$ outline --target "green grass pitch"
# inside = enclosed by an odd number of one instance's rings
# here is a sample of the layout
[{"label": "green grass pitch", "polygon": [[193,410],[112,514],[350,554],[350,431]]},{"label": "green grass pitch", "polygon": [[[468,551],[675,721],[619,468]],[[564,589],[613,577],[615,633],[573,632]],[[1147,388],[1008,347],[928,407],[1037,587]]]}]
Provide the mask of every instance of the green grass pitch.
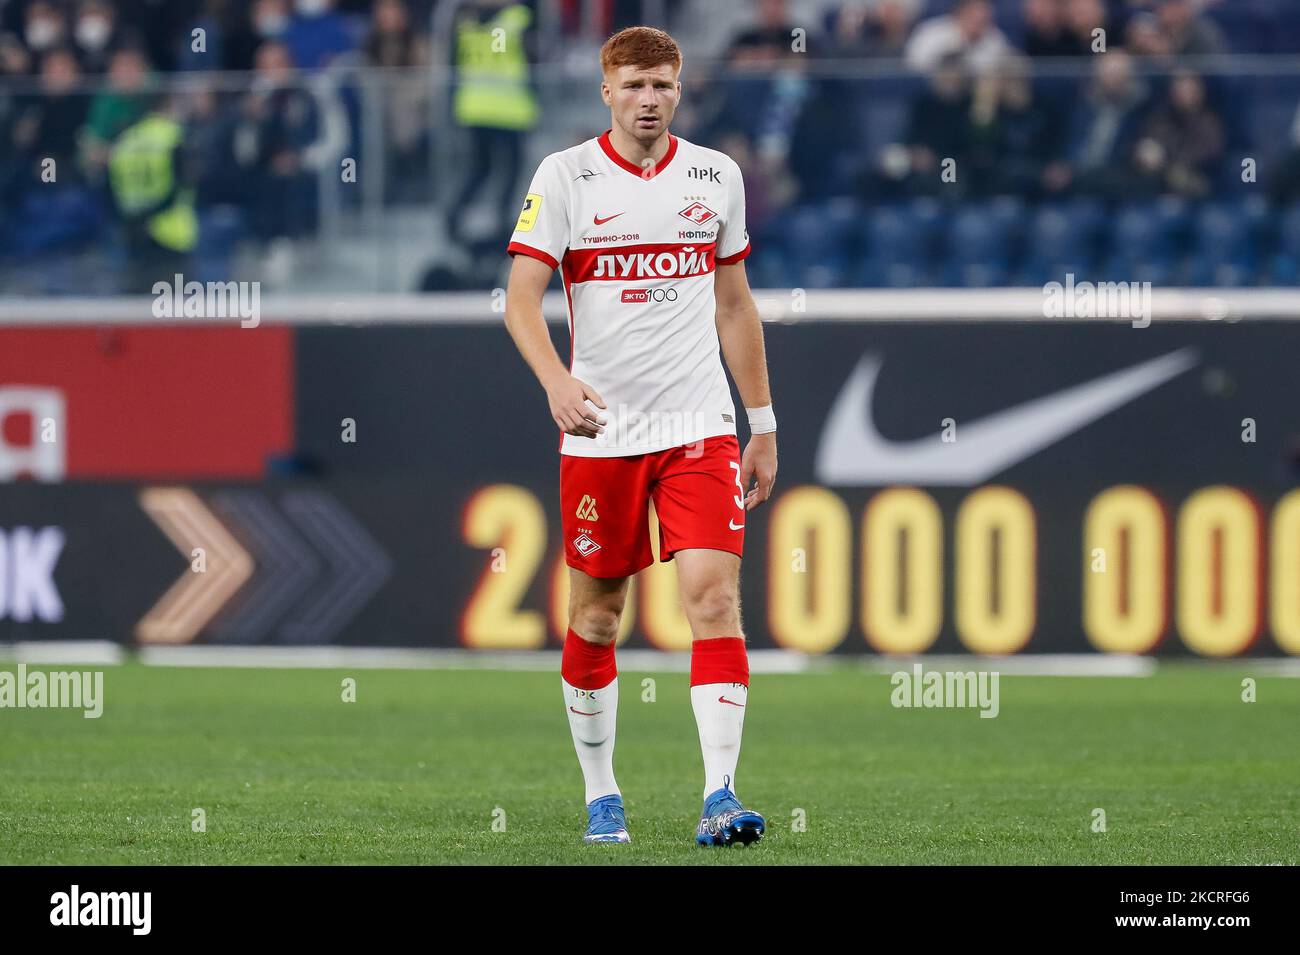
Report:
[{"label": "green grass pitch", "polygon": [[[622,674],[616,767],[628,808],[630,846],[582,846],[582,789],[555,674],[533,672],[328,670],[166,669],[129,664],[105,669],[103,717],[90,721],[75,710],[0,710],[0,864],[652,863],[725,865],[826,863],[1297,864],[1300,680],[1260,677],[1257,703],[1241,701],[1244,662],[1225,666],[1164,666],[1148,678],[1001,678],[1001,715],[981,720],[976,710],[894,709],[888,676],[853,670],[753,678],[738,780],[741,798],[768,817],[768,836],[752,849],[700,850],[691,841],[701,802],[702,772],[686,674],[655,674],[656,701],[642,701],[642,673]],[[343,678],[356,678],[357,702],[341,701]],[[192,810],[204,809],[207,832],[192,831]],[[1105,810],[1106,832],[1093,832],[1094,809]],[[807,831],[794,831],[798,809]]]}]

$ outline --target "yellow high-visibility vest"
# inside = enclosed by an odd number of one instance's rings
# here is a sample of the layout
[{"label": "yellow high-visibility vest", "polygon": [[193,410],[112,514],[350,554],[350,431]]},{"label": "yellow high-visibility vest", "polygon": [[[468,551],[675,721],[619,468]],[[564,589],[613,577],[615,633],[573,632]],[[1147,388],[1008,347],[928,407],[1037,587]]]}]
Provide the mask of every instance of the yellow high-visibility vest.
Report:
[{"label": "yellow high-visibility vest", "polygon": [[[108,163],[109,184],[118,207],[126,216],[134,216],[164,200],[174,190],[177,171],[174,167],[174,152],[184,135],[181,125],[163,115],[151,114],[122,132],[111,151]],[[146,227],[150,236],[162,246],[180,252],[190,252],[198,242],[198,223],[190,190],[181,190],[172,204],[149,218]]]},{"label": "yellow high-visibility vest", "polygon": [[533,17],[528,7],[516,4],[505,8],[488,21],[480,24],[466,20],[458,26],[456,44],[456,62],[459,76],[453,102],[455,119],[461,125],[516,130],[530,129],[535,125],[538,113],[537,103],[529,84],[529,66],[523,45],[523,36]]}]

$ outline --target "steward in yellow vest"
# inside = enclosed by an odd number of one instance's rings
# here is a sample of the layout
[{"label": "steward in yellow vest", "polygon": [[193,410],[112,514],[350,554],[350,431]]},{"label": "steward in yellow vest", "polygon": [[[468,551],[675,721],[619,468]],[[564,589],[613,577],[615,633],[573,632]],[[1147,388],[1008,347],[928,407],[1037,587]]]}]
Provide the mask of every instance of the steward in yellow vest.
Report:
[{"label": "steward in yellow vest", "polygon": [[175,273],[182,270],[198,241],[198,223],[193,192],[185,182],[182,159],[184,131],[180,124],[168,114],[164,100],[138,122],[124,129],[111,148],[108,161],[108,181],[115,208],[124,224],[129,263],[127,283],[132,291],[148,291],[155,281],[172,281]]},{"label": "steward in yellow vest", "polygon": [[467,207],[481,190],[493,197],[494,226],[492,235],[483,239],[494,244],[510,232],[517,212],[520,176],[526,133],[536,126],[540,112],[532,82],[530,61],[532,13],[529,7],[511,0],[476,0],[458,11],[452,43],[456,82],[451,106],[457,124],[463,131],[462,182],[444,216],[445,230],[453,243],[463,243]]}]

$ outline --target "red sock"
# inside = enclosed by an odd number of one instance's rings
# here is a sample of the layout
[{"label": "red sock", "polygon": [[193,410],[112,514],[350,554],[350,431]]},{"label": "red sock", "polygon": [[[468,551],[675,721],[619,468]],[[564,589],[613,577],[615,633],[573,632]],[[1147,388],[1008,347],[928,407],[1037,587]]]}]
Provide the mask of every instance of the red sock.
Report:
[{"label": "red sock", "polygon": [[749,686],[749,668],[744,637],[724,637],[709,639],[697,639],[692,642],[691,686],[718,683],[737,683]]},{"label": "red sock", "polygon": [[617,676],[614,643],[604,646],[587,641],[570,628],[567,632],[562,651],[562,678],[572,686],[579,689],[594,690],[608,686]]}]

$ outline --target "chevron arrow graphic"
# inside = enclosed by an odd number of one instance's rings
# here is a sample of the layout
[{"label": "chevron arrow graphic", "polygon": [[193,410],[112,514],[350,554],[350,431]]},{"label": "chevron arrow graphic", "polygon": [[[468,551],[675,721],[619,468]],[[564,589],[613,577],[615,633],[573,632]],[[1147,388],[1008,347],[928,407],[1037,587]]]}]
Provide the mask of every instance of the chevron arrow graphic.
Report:
[{"label": "chevron arrow graphic", "polygon": [[258,568],[254,578],[241,592],[232,607],[209,627],[213,641],[227,643],[257,643],[267,638],[278,619],[305,594],[322,567],[322,562],[291,525],[262,494],[252,491],[228,491],[212,496],[211,507],[238,535],[241,541],[251,552]]},{"label": "chevron arrow graphic", "polygon": [[281,502],[282,509],[295,523],[309,542],[326,557],[328,580],[305,599],[297,614],[283,622],[280,632],[287,641],[297,643],[325,643],[337,634],[364,606],[389,577],[392,567],[390,559],[351,515],[328,494],[314,491],[298,491],[285,494]]},{"label": "chevron arrow graphic", "polygon": [[200,574],[188,568],[137,624],[136,635],[140,643],[189,644],[252,574],[253,560],[193,491],[185,488],[148,488],[141,491],[139,501],[142,508],[189,562],[194,548],[202,548],[205,552],[206,570]]}]

